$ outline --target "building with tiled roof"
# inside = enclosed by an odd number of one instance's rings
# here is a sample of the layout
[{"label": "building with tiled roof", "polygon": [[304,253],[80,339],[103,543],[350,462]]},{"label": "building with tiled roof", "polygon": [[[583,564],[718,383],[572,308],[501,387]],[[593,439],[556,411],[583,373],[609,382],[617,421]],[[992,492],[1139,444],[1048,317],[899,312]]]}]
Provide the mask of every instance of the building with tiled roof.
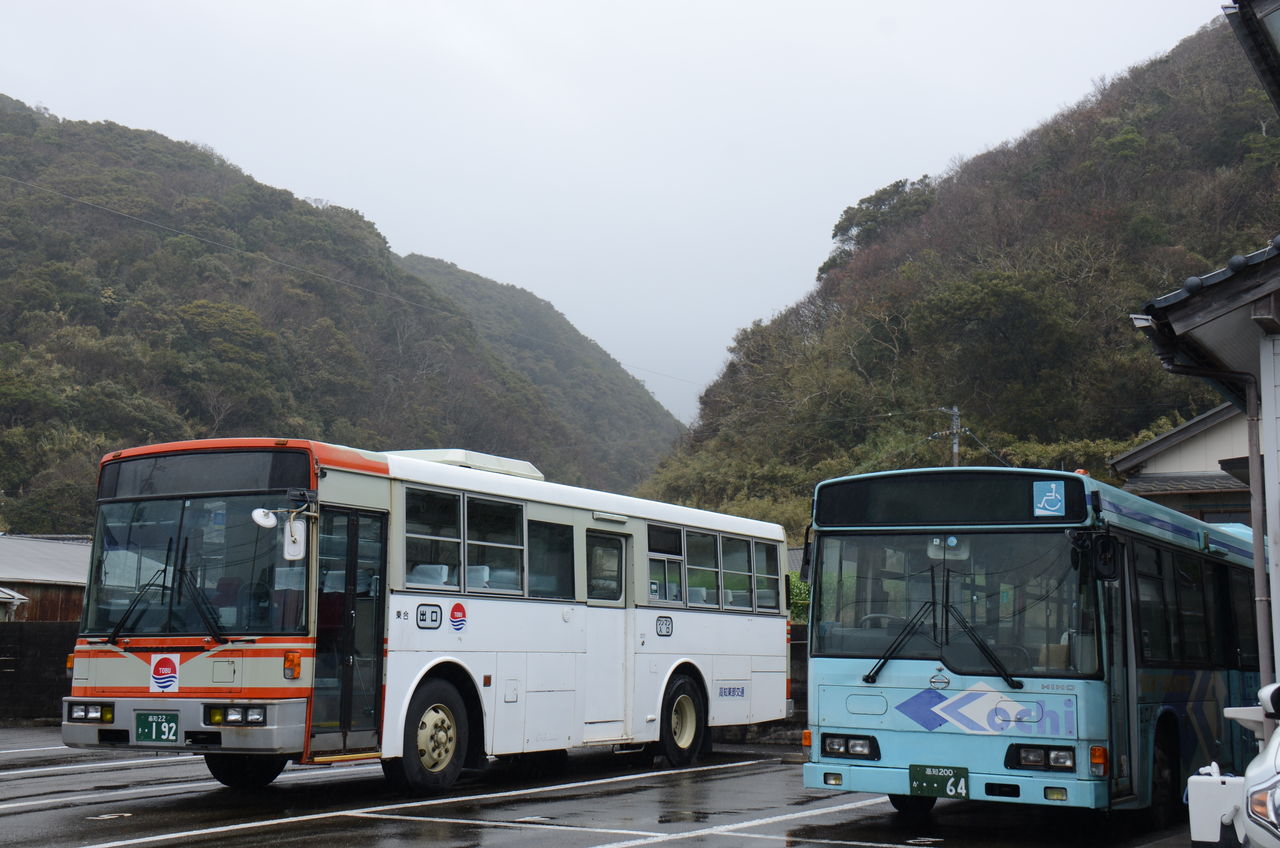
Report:
[{"label": "building with tiled roof", "polygon": [[1124,480],[1124,489],[1208,522],[1250,524],[1250,508],[1247,464],[1248,438],[1244,414],[1230,403],[1225,403],[1109,461],[1113,471]]}]

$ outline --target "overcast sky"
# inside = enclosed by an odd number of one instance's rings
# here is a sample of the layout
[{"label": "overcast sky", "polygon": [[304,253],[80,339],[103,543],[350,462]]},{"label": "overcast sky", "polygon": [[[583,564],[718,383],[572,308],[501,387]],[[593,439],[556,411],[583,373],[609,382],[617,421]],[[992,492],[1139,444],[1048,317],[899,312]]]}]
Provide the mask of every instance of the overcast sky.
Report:
[{"label": "overcast sky", "polygon": [[638,377],[685,422],[696,415],[698,394],[722,369],[734,332],[803,298],[829,250],[831,229],[843,209],[898,178],[944,173],[957,162],[1024,133],[1089,93],[1095,82],[1165,52],[1221,13],[1212,0],[1074,0],[1070,3],[699,0],[455,0],[308,2],[217,0],[78,2],[7,0],[0,4],[0,92],[68,119],[112,121],[209,146],[262,182],[359,211],[379,228],[397,253],[429,255],[544,297]]}]

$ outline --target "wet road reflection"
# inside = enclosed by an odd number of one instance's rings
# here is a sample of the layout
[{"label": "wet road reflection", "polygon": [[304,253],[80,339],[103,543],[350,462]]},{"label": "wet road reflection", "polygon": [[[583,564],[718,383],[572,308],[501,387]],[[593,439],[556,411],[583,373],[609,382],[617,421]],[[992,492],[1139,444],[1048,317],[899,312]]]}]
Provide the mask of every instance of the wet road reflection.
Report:
[{"label": "wet road reflection", "polygon": [[248,793],[228,789],[211,780],[199,757],[113,757],[31,744],[24,750],[0,745],[0,846],[69,845],[117,848],[152,845],[414,848],[629,848],[643,846],[762,846],[892,848],[1000,848],[1089,844],[1095,848],[1190,848],[1185,827],[1158,834],[1146,833],[1127,820],[1027,807],[966,802],[939,803],[930,819],[913,822],[895,813],[884,797],[803,789],[797,764],[782,761],[783,750],[724,746],[695,769],[662,769],[635,757],[596,753],[533,757],[500,762],[486,772],[469,775],[449,794],[424,800],[390,793],[377,764],[363,763],[331,768],[290,768],[270,788]]}]

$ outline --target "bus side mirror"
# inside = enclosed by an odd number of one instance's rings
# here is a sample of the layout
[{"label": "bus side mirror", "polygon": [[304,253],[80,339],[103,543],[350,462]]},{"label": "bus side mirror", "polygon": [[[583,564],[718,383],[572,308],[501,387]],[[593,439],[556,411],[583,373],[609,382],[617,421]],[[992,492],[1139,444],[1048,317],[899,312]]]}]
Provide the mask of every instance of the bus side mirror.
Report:
[{"label": "bus side mirror", "polygon": [[1098,579],[1109,581],[1117,580],[1119,574],[1119,566],[1117,552],[1117,546],[1114,539],[1107,535],[1101,535],[1094,542],[1094,562],[1095,574]]},{"label": "bus side mirror", "polygon": [[1092,562],[1094,574],[1097,579],[1108,581],[1117,579],[1119,575],[1118,546],[1114,538],[1103,531],[1088,531],[1072,529],[1065,532],[1072,546],[1082,557],[1089,557]]},{"label": "bus side mirror", "polygon": [[283,550],[283,558],[287,561],[297,561],[306,558],[306,536],[307,528],[305,519],[298,517],[292,517],[286,522],[285,527]]},{"label": "bus side mirror", "polygon": [[811,576],[813,557],[813,542],[811,541],[810,534],[812,523],[806,527],[804,541],[802,551],[801,565],[799,575],[801,580],[807,583],[811,581]]}]

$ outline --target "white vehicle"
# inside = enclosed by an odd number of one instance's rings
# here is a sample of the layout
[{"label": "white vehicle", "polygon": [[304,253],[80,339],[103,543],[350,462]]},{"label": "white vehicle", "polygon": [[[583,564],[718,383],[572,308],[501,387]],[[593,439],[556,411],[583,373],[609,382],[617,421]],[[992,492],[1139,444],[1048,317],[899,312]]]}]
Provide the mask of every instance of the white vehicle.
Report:
[{"label": "white vehicle", "polygon": [[[1280,733],[1273,732],[1259,755],[1249,764],[1243,777],[1222,774],[1215,762],[1187,780],[1192,844],[1219,845],[1226,827],[1240,844],[1268,848],[1280,848]],[[1280,719],[1280,684],[1270,684],[1259,691],[1260,706],[1228,709],[1224,713],[1253,731],[1259,739],[1263,738],[1264,719]]]},{"label": "white vehicle", "polygon": [[460,451],[371,452],[294,439],[220,439],[149,446],[111,453],[102,460],[95,538],[81,633],[74,654],[72,694],[64,703],[63,737],[68,746],[202,752],[214,777],[233,787],[269,784],[289,760],[311,764],[377,758],[392,783],[420,793],[448,787],[464,767],[481,767],[489,758],[589,745],[652,750],[678,765],[692,762],[705,747],[708,726],[749,724],[786,717],[788,680],[787,613],[780,566],[786,537],[778,525],[546,482],[529,464]]}]

